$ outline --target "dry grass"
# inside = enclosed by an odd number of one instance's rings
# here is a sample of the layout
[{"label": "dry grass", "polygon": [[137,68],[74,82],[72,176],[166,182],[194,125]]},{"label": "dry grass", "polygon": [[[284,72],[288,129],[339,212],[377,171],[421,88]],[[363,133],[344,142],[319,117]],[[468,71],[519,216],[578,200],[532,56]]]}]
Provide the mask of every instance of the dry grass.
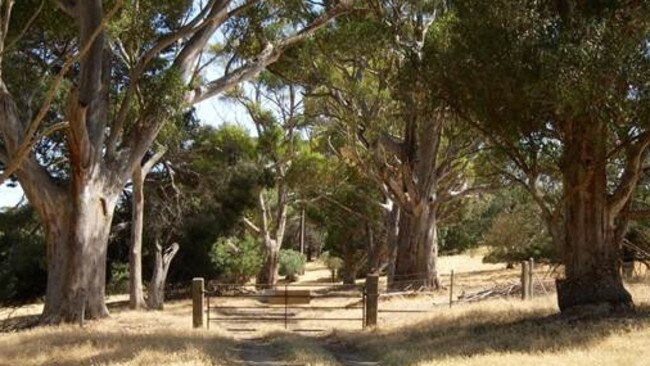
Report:
[{"label": "dry grass", "polygon": [[[637,315],[619,318],[581,320],[558,317],[554,296],[550,294],[527,303],[516,300],[493,300],[472,304],[458,305],[451,309],[431,306],[437,301],[446,298],[446,292],[414,298],[401,297],[381,302],[383,309],[427,308],[430,312],[422,314],[380,314],[380,328],[362,332],[357,322],[336,322],[308,321],[290,323],[293,328],[333,327],[339,329],[333,332],[311,336],[282,332],[282,325],[246,324],[257,328],[257,332],[246,334],[247,337],[263,337],[270,340],[274,351],[285,362],[314,365],[338,366],[340,358],[355,357],[359,360],[380,361],[386,365],[498,365],[502,366],[545,365],[647,365],[650,358],[650,286],[647,280],[627,285],[643,310]],[[238,364],[238,348],[242,348],[241,336],[227,333],[223,324],[215,324],[210,331],[195,331],[191,329],[191,304],[188,300],[168,303],[164,312],[131,312],[114,305],[111,318],[100,322],[88,322],[83,329],[76,326],[42,327],[24,331],[0,334],[0,365],[227,365]],[[454,256],[440,259],[442,268],[454,269],[458,276],[459,287],[469,289],[483,288],[503,281],[518,280],[518,270],[506,270],[504,265],[483,265],[479,257]],[[320,265],[313,265],[302,281],[320,282],[329,272]],[[325,313],[302,309],[299,316],[334,317],[351,315],[350,310],[336,310]],[[28,317],[40,312],[41,306],[36,304],[19,309],[13,316]],[[256,303],[253,299],[221,299],[231,305]],[[354,300],[324,299],[316,304],[329,306]],[[9,309],[0,309],[0,321],[7,316]],[[123,301],[125,297],[113,297],[112,301]]]},{"label": "dry grass", "polygon": [[482,365],[518,366],[527,365],[647,365],[650,358],[650,350],[647,346],[650,333],[650,310],[646,307],[639,314],[627,317],[600,319],[568,319],[558,316],[554,297],[548,296],[531,302],[495,300],[455,308],[413,323],[379,329],[369,334],[339,334],[340,337],[370,358],[380,359],[387,365],[452,365],[457,366]]},{"label": "dry grass", "polygon": [[318,338],[301,336],[300,335],[284,333],[273,333],[268,335],[272,342],[273,347],[278,351],[279,355],[283,361],[289,364],[309,365],[330,366],[336,366],[340,365],[332,351],[325,348],[323,340]]},{"label": "dry grass", "polygon": [[29,330],[0,335],[0,365],[150,365],[154,364],[175,365],[228,365],[228,359],[234,359],[231,349],[235,340],[222,332],[193,331],[190,326],[191,318],[191,308],[187,301],[170,303],[164,312],[152,312],[114,311],[111,318],[98,322],[88,322],[84,328],[74,325],[69,325],[50,327],[40,327]]}]

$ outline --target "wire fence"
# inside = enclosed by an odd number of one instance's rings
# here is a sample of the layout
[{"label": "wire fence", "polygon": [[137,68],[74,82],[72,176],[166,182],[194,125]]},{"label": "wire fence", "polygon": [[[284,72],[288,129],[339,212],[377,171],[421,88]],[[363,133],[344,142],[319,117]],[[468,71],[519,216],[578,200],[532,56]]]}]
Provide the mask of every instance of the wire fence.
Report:
[{"label": "wire fence", "polygon": [[349,285],[333,283],[285,284],[265,286],[212,283],[205,292],[207,302],[206,306],[207,326],[209,330],[211,323],[217,323],[231,331],[240,332],[257,331],[261,325],[267,327],[276,324],[286,329],[301,332],[320,332],[326,330],[326,323],[344,324],[356,328],[362,328],[365,323],[365,306],[366,298],[363,285]]}]

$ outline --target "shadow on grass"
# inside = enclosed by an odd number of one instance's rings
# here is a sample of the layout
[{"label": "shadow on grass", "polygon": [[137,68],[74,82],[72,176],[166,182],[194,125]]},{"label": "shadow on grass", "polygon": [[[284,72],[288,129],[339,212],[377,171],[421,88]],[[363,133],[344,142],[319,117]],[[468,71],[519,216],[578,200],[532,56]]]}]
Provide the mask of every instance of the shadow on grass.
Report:
[{"label": "shadow on grass", "polygon": [[40,315],[32,315],[10,316],[0,321],[0,333],[5,333],[25,330],[33,328],[39,325]]},{"label": "shadow on grass", "polygon": [[494,313],[478,310],[471,310],[455,317],[437,318],[407,327],[403,327],[384,332],[379,331],[363,334],[340,334],[335,337],[337,341],[345,343],[359,353],[364,353],[373,358],[382,360],[382,364],[406,366],[429,362],[435,364],[447,358],[456,357],[464,358],[497,353],[523,353],[552,352],[579,349],[586,349],[611,335],[623,333],[650,327],[650,307],[642,307],[637,312],[603,317],[568,317],[557,314],[531,318],[531,315],[515,314],[510,321],[507,314],[500,314],[496,320]]},{"label": "shadow on grass", "polygon": [[[4,333],[28,330],[36,327],[40,325],[41,314],[18,315],[14,315],[14,311],[20,310],[22,306],[17,306],[7,311],[7,315],[0,319],[0,333]],[[110,313],[114,315],[124,311],[129,311],[129,300],[113,300],[111,301],[107,301],[106,305]]]},{"label": "shadow on grass", "polygon": [[[52,329],[40,329],[20,335],[20,347],[0,346],[0,351],[5,359],[15,362],[14,364],[62,364],[79,365],[125,363],[142,364],[184,362],[195,364],[229,365],[231,360],[236,358],[233,347],[237,344],[233,339],[212,333],[187,331],[179,332],[169,331],[163,332],[137,333],[68,328],[64,330],[54,328]],[[52,353],[45,362],[33,359],[42,352]]]}]

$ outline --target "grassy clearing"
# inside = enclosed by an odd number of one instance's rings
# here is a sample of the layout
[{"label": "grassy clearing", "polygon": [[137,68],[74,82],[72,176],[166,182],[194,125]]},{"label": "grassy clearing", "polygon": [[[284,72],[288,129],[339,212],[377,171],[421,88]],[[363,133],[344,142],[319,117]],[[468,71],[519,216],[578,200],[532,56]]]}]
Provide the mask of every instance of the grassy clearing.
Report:
[{"label": "grassy clearing", "polygon": [[0,365],[150,365],[154,364],[177,365],[229,365],[228,360],[235,358],[232,348],[235,343],[231,337],[221,332],[194,331],[190,328],[191,310],[187,301],[170,303],[164,312],[149,312],[117,311],[107,320],[99,322],[88,322],[84,328],[74,325],[35,328],[30,330],[0,335]]},{"label": "grassy clearing", "polygon": [[380,359],[387,365],[518,365],[647,365],[650,358],[650,350],[647,346],[650,333],[650,309],[646,306],[636,315],[618,318],[598,319],[567,319],[558,316],[553,298],[549,296],[532,302],[523,302],[495,300],[455,308],[414,323],[380,329],[367,334],[337,334],[340,338],[372,357]]},{"label": "grassy clearing", "polygon": [[[385,365],[481,365],[517,366],[532,365],[647,365],[650,358],[650,285],[647,280],[627,285],[642,310],[636,315],[618,318],[579,320],[558,317],[554,295],[541,296],[530,302],[522,302],[516,299],[486,301],[478,303],[458,305],[451,309],[438,307],[425,314],[380,314],[380,328],[361,332],[357,323],[292,324],[304,328],[333,326],[339,330],[317,336],[286,333],[277,326],[249,324],[259,330],[244,336],[265,338],[271,343],[274,356],[288,363],[331,366],[339,365],[342,358],[381,362]],[[88,322],[83,329],[73,325],[35,328],[30,330],[0,334],[0,365],[238,365],[239,351],[247,342],[242,342],[241,336],[228,333],[217,325],[209,331],[195,331],[191,329],[191,302],[186,300],[170,302],[164,312],[133,312],[113,304],[111,318],[100,322]],[[457,272],[469,289],[485,287],[493,283],[517,278],[518,270],[505,270],[503,266],[485,266],[473,256],[455,256],[441,259],[449,267],[466,269]],[[443,292],[436,295],[417,297],[398,297],[382,302],[384,308],[406,309],[432,305],[436,300],[448,296]],[[16,310],[12,316],[32,317],[40,312],[40,305],[36,304]],[[306,280],[313,281],[326,275],[326,269],[314,265],[313,273],[307,272]],[[333,317],[344,314],[335,311],[327,314],[315,313],[310,315]],[[0,321],[9,314],[9,309],[0,309]],[[125,297],[113,297],[113,301],[124,301]]]}]

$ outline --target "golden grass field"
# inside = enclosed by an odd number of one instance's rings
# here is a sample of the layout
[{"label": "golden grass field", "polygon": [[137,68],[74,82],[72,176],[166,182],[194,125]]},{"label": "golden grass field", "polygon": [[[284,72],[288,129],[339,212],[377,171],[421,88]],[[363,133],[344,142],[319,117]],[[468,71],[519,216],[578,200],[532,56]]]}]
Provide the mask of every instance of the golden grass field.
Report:
[{"label": "golden grass field", "polygon": [[[209,330],[191,330],[191,303],[187,300],[169,302],[163,312],[133,312],[114,305],[110,319],[97,322],[87,322],[84,328],[74,325],[35,328],[0,334],[0,365],[220,365],[265,364],[263,360],[273,360],[275,365],[341,365],[348,361],[375,361],[383,365],[498,365],[502,366],[547,365],[650,365],[650,285],[647,280],[627,285],[639,305],[639,313],[618,317],[582,319],[559,317],[553,294],[539,295],[534,301],[522,302],[516,298],[487,300],[481,302],[456,305],[452,308],[431,305],[448,297],[446,293],[415,297],[396,297],[381,303],[382,308],[430,308],[430,312],[414,314],[385,314],[380,317],[380,325],[377,329],[361,331],[359,324],[333,323],[327,325],[338,329],[313,335],[306,335],[286,332],[280,327],[255,324],[256,332],[245,334],[231,334],[217,324]],[[518,270],[505,270],[503,265],[484,265],[479,257],[463,255],[441,258],[442,275],[453,269],[458,273],[458,290],[469,291],[517,279]],[[0,309],[0,322],[7,318],[11,310],[15,320],[39,314],[40,306],[35,304],[16,310]],[[328,275],[323,266],[313,265],[300,281],[308,283],[320,280]],[[539,276],[544,276],[547,270],[541,266]],[[111,299],[118,302],[124,300],[124,296]],[[249,348],[262,343],[267,347]],[[303,328],[311,324],[292,324]]]}]

